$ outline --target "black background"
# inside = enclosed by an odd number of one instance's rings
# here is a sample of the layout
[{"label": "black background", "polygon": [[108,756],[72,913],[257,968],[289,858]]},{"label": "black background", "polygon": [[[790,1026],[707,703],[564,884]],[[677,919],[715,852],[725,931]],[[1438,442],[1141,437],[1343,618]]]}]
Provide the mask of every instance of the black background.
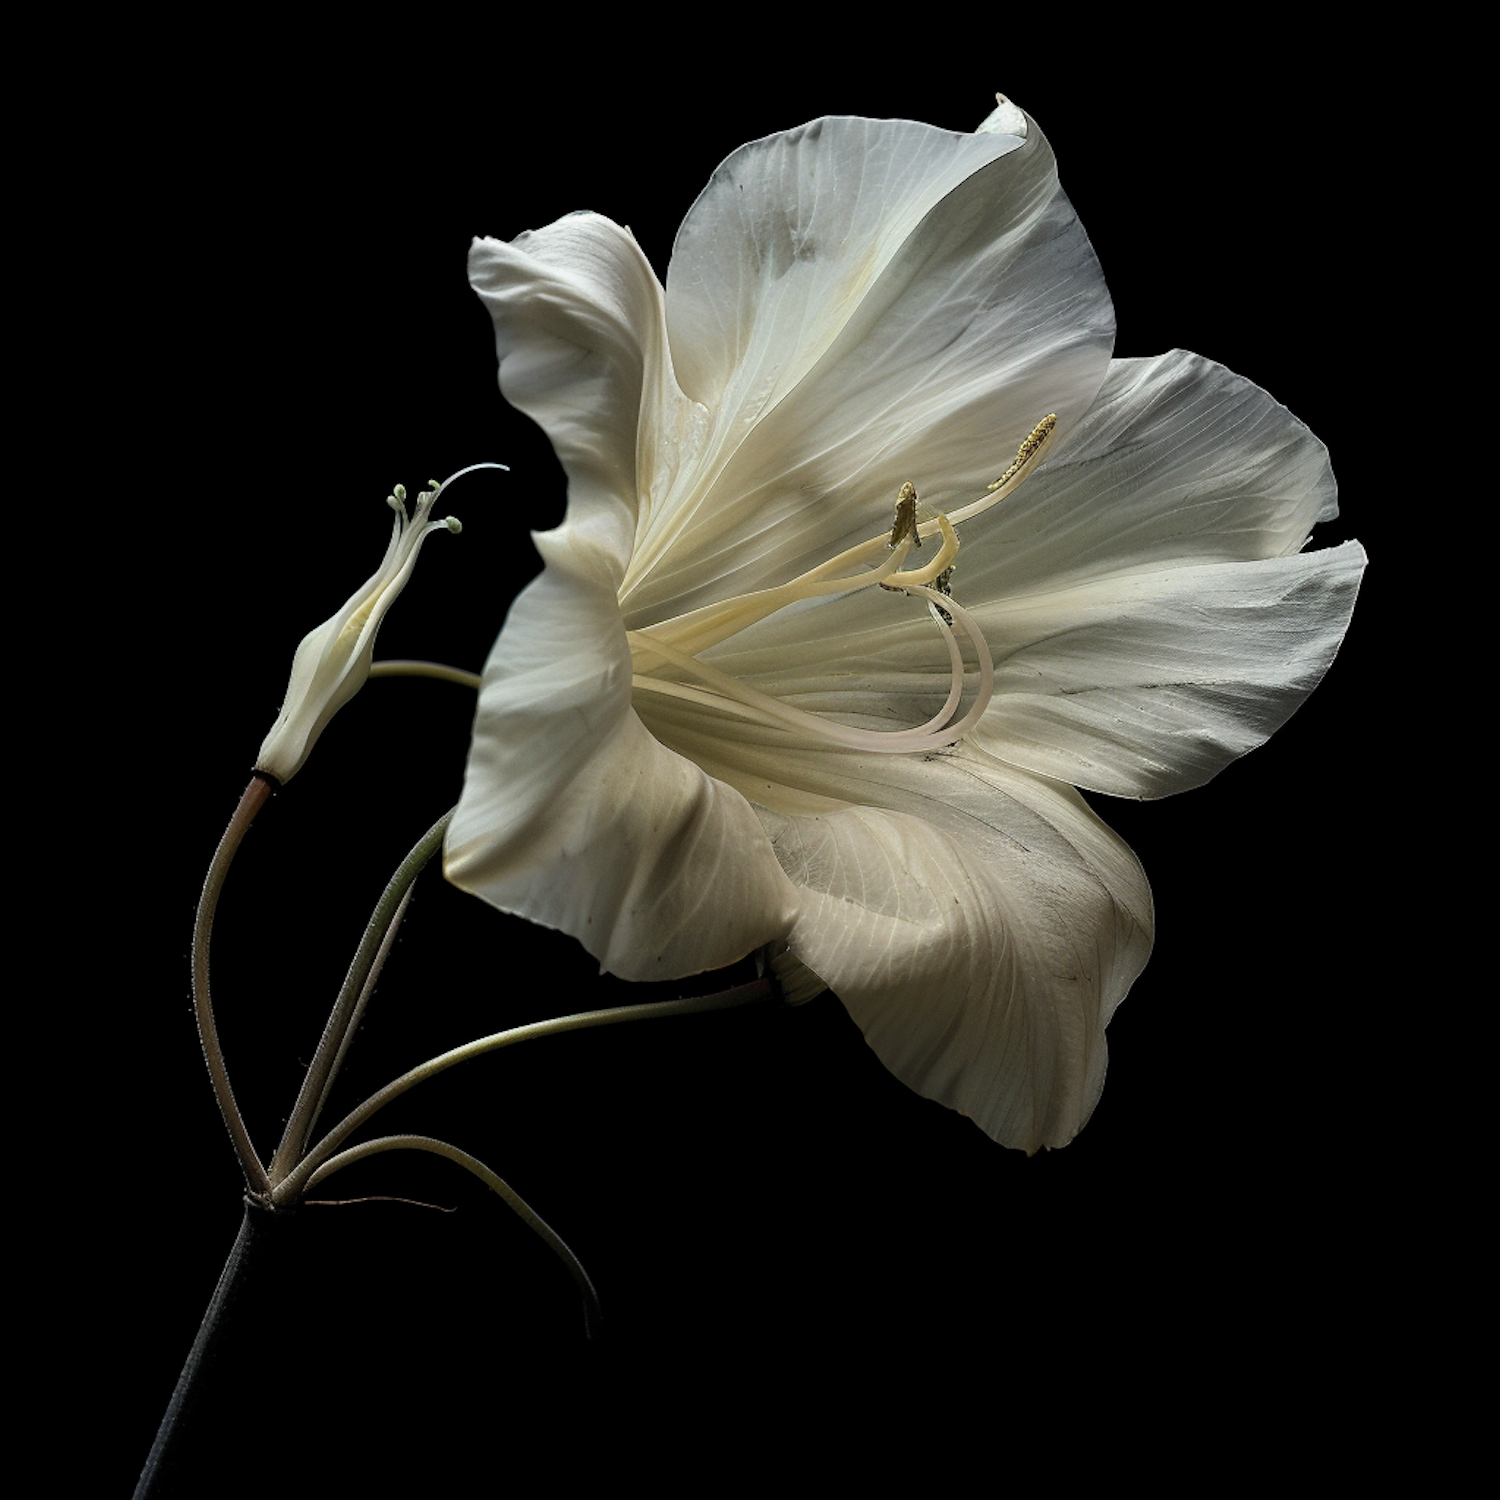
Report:
[{"label": "black background", "polygon": [[[1270,743],[1202,790],[1161,804],[1095,803],[1141,857],[1157,898],[1157,951],[1110,1029],[1111,1077],[1092,1121],[1069,1149],[1025,1159],[889,1078],[835,1001],[615,1028],[537,1043],[477,1062],[401,1100],[381,1126],[442,1136],[488,1161],[572,1243],[601,1290],[608,1340],[585,1347],[570,1281],[481,1187],[442,1161],[388,1154],[330,1181],[329,1196],[401,1195],[458,1211],[383,1202],[313,1208],[234,1351],[212,1418],[228,1453],[271,1420],[319,1432],[320,1459],[354,1476],[430,1442],[436,1404],[521,1411],[576,1392],[595,1364],[669,1358],[695,1382],[748,1378],[769,1353],[768,1396],[794,1391],[812,1351],[915,1348],[944,1367],[1084,1368],[1099,1348],[1148,1348],[1214,1371],[1274,1346],[1303,1368],[1358,1339],[1348,1267],[1381,1141],[1362,1098],[1369,973],[1381,961],[1382,861],[1373,686],[1396,402],[1370,396],[1388,317],[1356,284],[1383,256],[1370,103],[1317,59],[1269,41],[1172,62],[1102,37],[1082,61],[1047,43],[960,38],[920,59],[897,37],[878,64],[782,37],[727,60],[626,48],[613,67],[577,71],[562,46],[524,57],[501,31],[452,39],[478,81],[434,61],[378,71],[276,47],[248,83],[225,52],[191,77],[112,93],[72,204],[67,372],[54,390],[76,448],[98,465],[105,569],[77,612],[90,632],[72,736],[98,793],[62,817],[56,855],[72,909],[107,908],[103,927],[79,921],[64,952],[107,1085],[84,1110],[96,1395],[120,1422],[119,1475],[136,1471],[240,1220],[239,1179],[200,1060],[188,993],[188,945],[198,882],[279,704],[295,643],[369,573],[385,544],[387,490],[495,459],[513,472],[467,478],[450,497],[465,533],[432,538],[377,652],[480,668],[510,599],[537,567],[527,532],[558,523],[564,494],[547,442],[498,397],[490,323],[465,282],[466,245],[591,207],[630,225],[662,274],[677,223],[717,162],[738,143],[823,113],[898,115],[972,129],[1003,87],[1041,123],[1112,288],[1122,356],[1186,346],[1268,388],[1330,445],[1346,512],[1316,543],[1364,539],[1377,563],[1341,658],[1308,704]],[[458,795],[472,703],[463,689],[410,681],[373,684],[344,711],[250,837],[225,896],[214,956],[220,1032],[254,1140],[269,1153],[369,909],[405,850]],[[637,999],[564,937],[530,928],[444,886],[426,876],[353,1052],[334,1110],[438,1050],[528,1019]],[[474,1456],[472,1432],[445,1437],[448,1464]]]}]

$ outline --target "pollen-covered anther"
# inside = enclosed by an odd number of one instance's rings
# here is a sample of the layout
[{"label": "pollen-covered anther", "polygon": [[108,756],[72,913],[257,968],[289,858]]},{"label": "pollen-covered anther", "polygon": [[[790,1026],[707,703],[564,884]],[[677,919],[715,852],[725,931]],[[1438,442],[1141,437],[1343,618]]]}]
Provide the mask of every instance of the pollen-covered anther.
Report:
[{"label": "pollen-covered anther", "polygon": [[1022,442],[1013,461],[1001,475],[986,488],[992,492],[1009,485],[1033,465],[1057,425],[1057,415],[1049,412],[1032,430]]},{"label": "pollen-covered anther", "polygon": [[[945,598],[952,598],[951,582],[954,566],[949,566],[932,581],[932,592]],[[953,623],[953,615],[939,604],[933,602],[929,605],[945,626],[951,627]]]},{"label": "pollen-covered anther", "polygon": [[909,481],[903,483],[898,493],[893,524],[888,544],[889,548],[893,549],[908,537],[916,547],[921,548],[921,540],[917,530],[916,520],[917,492],[913,484]]},{"label": "pollen-covered anther", "polygon": [[[946,515],[940,513],[936,519],[943,539],[942,545],[934,558],[920,569],[893,572],[881,581],[881,588],[896,591],[929,584],[946,572],[950,573],[960,545],[956,531]],[[913,521],[912,534],[917,546],[921,544],[916,538],[916,527]]]}]

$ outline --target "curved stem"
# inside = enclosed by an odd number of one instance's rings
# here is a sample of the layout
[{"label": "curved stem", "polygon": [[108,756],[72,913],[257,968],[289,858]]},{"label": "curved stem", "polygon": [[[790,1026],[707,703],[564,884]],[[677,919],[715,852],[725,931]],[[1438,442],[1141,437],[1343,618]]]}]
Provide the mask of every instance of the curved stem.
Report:
[{"label": "curved stem", "polygon": [[416,877],[441,846],[453,810],[448,811],[422,836],[391,878],[372,915],[333,1008],[270,1167],[270,1183],[282,1182],[296,1163],[346,1051],[349,1034],[366,1001]]},{"label": "curved stem", "polygon": [[273,1189],[273,1201],[284,1208],[298,1201],[315,1172],[355,1130],[391,1101],[419,1083],[459,1064],[515,1043],[571,1031],[638,1020],[727,1009],[772,999],[775,992],[769,979],[760,979],[726,991],[671,1001],[652,1002],[576,1014],[514,1028],[469,1043],[431,1059],[393,1081],[352,1111]]},{"label": "curved stem", "polygon": [[365,1010],[407,911],[415,888],[409,885],[391,919],[343,1034],[319,1095],[298,1146],[299,1150],[316,1127],[334,1083],[342,1067],[351,1043],[358,1030]]},{"label": "curved stem", "polygon": [[251,1142],[244,1121],[237,1108],[218,1037],[212,1006],[209,977],[211,936],[216,907],[230,865],[253,820],[269,798],[274,786],[272,779],[257,771],[245,790],[215,852],[201,894],[195,921],[192,952],[193,998],[199,1033],[212,1084],[227,1128],[252,1194],[265,1195],[272,1186]]},{"label": "curved stem", "polygon": [[481,675],[439,663],[413,659],[392,659],[375,662],[371,665],[368,675],[370,679],[403,676],[413,676],[437,679],[476,689],[480,686]]},{"label": "curved stem", "polygon": [[478,1159],[445,1142],[424,1136],[400,1135],[380,1138],[349,1149],[324,1162],[308,1179],[308,1187],[320,1182],[340,1169],[366,1157],[386,1151],[401,1149],[423,1150],[446,1158],[469,1171],[499,1196],[558,1257],[568,1269],[584,1299],[586,1333],[592,1338],[600,1325],[601,1315],[597,1294],[583,1265],[565,1242],[508,1184]]}]

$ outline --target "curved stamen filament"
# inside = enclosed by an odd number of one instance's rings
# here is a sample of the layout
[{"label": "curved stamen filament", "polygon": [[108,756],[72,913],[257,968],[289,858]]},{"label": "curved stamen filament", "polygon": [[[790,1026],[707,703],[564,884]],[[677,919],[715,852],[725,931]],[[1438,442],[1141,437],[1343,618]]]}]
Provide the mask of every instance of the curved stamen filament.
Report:
[{"label": "curved stamen filament", "polygon": [[[668,634],[677,647],[699,653],[789,605],[804,599],[850,592],[888,581],[897,575],[912,546],[908,539],[889,551],[879,567],[855,575],[830,578],[805,574],[785,585],[755,591],[724,601],[707,605],[652,626],[650,635],[657,640]],[[881,548],[885,548],[884,538],[876,538]]]},{"label": "curved stamen filament", "polygon": [[986,495],[953,512],[950,519],[957,525],[970,520],[986,511],[1015,491],[1040,463],[1057,425],[1056,413],[1048,413],[1032,430],[1019,446],[1016,457],[1003,473],[989,486]]},{"label": "curved stamen filament", "polygon": [[983,712],[993,692],[993,666],[982,633],[970,616],[947,597],[918,584],[912,588],[954,617],[974,643],[980,666],[980,693],[967,715],[955,722],[951,718],[961,700],[964,682],[963,658],[952,631],[934,610],[931,616],[942,632],[949,652],[951,679],[948,697],[941,710],[924,724],[903,730],[871,730],[838,723],[821,715],[798,709],[733,677],[643,631],[629,632],[632,651],[656,654],[710,685],[710,690],[638,674],[633,679],[633,689],[700,704],[762,722],[769,721],[819,742],[847,749],[885,753],[910,753],[943,748],[968,731]]},{"label": "curved stamen filament", "polygon": [[[987,510],[1013,492],[1036,467],[1058,421],[1050,413],[1022,441],[1015,458],[982,497],[950,515],[939,513],[934,521],[942,540],[936,556],[919,568],[903,569],[909,554],[923,543],[915,513],[917,494],[912,484],[902,485],[892,532],[866,539],[782,586],[759,590],[694,610],[628,635],[633,665],[633,691],[681,700],[806,735],[816,742],[857,750],[904,753],[941,749],[961,738],[982,718],[994,692],[993,662],[981,628],[946,590],[960,544],[955,525]],[[795,707],[741,681],[702,660],[701,653],[776,612],[802,600],[858,591],[873,586],[925,597],[931,617],[942,631],[950,662],[950,689],[942,709],[923,724],[908,729],[873,730],[847,725]],[[952,718],[962,700],[965,675],[963,656],[951,627],[956,623],[973,642],[979,669],[978,691],[969,711],[956,721]],[[671,664],[704,686],[656,677],[655,669]]]},{"label": "curved stamen filament", "polygon": [[948,517],[940,514],[937,519],[943,539],[943,544],[935,558],[920,569],[893,573],[882,581],[882,587],[894,590],[914,588],[931,583],[952,565],[959,549],[959,541],[955,530]]},{"label": "curved stamen filament", "polygon": [[660,639],[668,633],[675,646],[698,653],[799,600],[854,591],[878,584],[897,591],[930,583],[951,566],[961,544],[947,516],[938,515],[937,522],[943,542],[936,556],[921,568],[902,572],[901,567],[916,540],[915,533],[891,549],[880,536],[865,545],[876,556],[881,548],[887,553],[878,567],[850,576],[827,577],[827,570],[841,560],[836,558],[787,584],[756,591],[694,610],[651,627],[652,638]]}]

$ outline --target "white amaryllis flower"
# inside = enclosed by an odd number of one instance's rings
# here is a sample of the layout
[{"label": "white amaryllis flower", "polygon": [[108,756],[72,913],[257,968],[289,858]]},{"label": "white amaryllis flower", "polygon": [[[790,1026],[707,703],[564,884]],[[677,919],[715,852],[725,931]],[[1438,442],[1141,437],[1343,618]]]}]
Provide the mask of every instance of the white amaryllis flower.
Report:
[{"label": "white amaryllis flower", "polygon": [[565,523],[534,538],[546,568],[517,600],[486,665],[463,796],[447,837],[447,876],[503,909],[573,934],[615,975],[658,980],[720,967],[766,945],[794,986],[835,991],[888,1067],[917,1091],[965,1112],[998,1141],[1028,1150],[1065,1144],[1084,1123],[1103,1085],[1106,1023],[1151,949],[1151,894],[1139,865],[1074,788],[1150,798],[1196,786],[1269,735],[1319,681],[1346,629],[1365,555],[1357,544],[1303,553],[1311,526],[1336,514],[1334,484],[1322,444],[1263,391],[1195,354],[1112,362],[1113,313],[1101,274],[1036,126],[1004,104],[982,132],[965,136],[907,121],[829,118],[741,147],[718,170],[681,226],[664,290],[626,229],[582,213],[510,242],[476,242],[471,277],[495,319],[504,396],[547,430],[570,481]]}]

